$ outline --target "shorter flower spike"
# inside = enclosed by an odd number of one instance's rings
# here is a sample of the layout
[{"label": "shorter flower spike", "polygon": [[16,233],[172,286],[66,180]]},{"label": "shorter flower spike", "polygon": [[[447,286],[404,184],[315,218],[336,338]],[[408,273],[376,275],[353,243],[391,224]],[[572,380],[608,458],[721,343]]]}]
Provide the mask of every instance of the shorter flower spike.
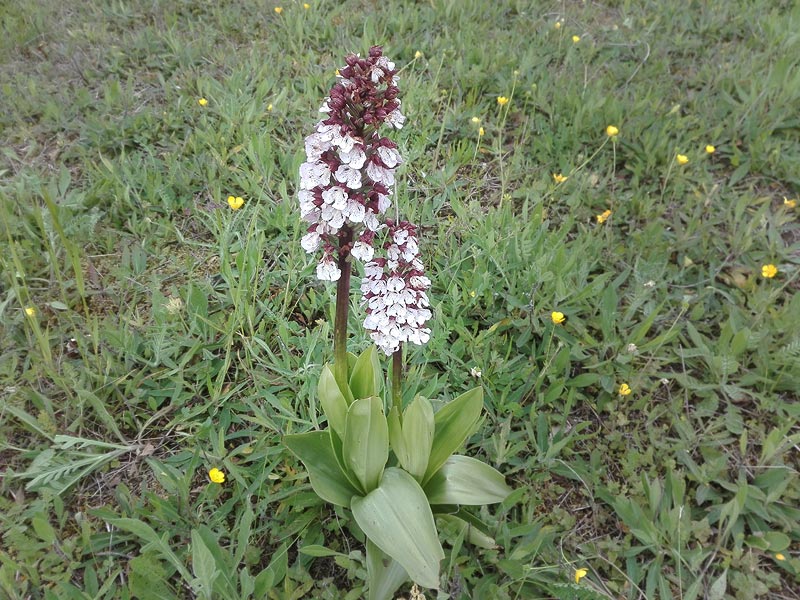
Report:
[{"label": "shorter flower spike", "polygon": [[432,282],[424,275],[424,266],[418,257],[419,253],[415,225],[404,221],[397,223],[387,220],[388,231],[384,245],[385,256],[374,258],[365,264],[365,275],[360,285],[367,314],[363,324],[378,347],[387,355],[392,355],[406,341],[422,346],[430,339],[430,329],[424,325],[432,317],[427,292]]}]

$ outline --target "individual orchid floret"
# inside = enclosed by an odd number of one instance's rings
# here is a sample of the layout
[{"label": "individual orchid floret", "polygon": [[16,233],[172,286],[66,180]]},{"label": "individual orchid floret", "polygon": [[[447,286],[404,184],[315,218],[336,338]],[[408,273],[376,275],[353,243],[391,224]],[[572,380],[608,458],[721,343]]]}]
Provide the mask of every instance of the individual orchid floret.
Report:
[{"label": "individual orchid floret", "polygon": [[319,111],[326,117],[318,122],[314,132],[305,139],[306,162],[301,165],[298,198],[302,218],[310,224],[301,246],[311,254],[324,247],[325,252],[316,272],[320,279],[336,281],[341,273],[341,268],[333,269],[330,265],[351,252],[357,260],[370,261],[375,253],[371,245],[375,232],[381,228],[381,218],[391,205],[391,190],[395,180],[394,170],[403,162],[395,142],[379,135],[384,124],[400,129],[405,119],[400,111],[395,64],[382,54],[381,48],[376,46],[364,58],[351,54],[346,59],[346,66],[339,70],[339,77]]},{"label": "individual orchid floret", "polygon": [[427,294],[431,282],[424,274],[424,266],[420,260],[415,225],[404,221],[395,224],[388,220],[388,229],[384,246],[385,257],[374,258],[365,264],[365,274],[360,285],[367,314],[363,324],[378,347],[387,355],[391,355],[399,349],[402,343],[409,342],[419,345],[425,344],[430,339],[430,329],[424,326],[432,315]]}]

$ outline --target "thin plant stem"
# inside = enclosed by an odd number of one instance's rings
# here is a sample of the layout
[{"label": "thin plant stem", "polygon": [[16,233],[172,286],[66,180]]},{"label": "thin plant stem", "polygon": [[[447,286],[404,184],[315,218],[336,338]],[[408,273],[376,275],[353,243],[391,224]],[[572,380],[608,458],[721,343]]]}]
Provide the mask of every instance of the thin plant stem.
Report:
[{"label": "thin plant stem", "polygon": [[403,368],[402,353],[402,343],[399,347],[392,355],[392,401],[393,407],[397,408],[399,414],[402,414],[402,393],[401,389],[402,385]]},{"label": "thin plant stem", "polygon": [[347,329],[350,298],[350,284],[352,265],[350,258],[350,249],[353,239],[353,232],[351,228],[344,226],[340,240],[338,263],[341,275],[337,283],[335,320],[334,327],[334,375],[341,388],[346,388],[348,384]]}]

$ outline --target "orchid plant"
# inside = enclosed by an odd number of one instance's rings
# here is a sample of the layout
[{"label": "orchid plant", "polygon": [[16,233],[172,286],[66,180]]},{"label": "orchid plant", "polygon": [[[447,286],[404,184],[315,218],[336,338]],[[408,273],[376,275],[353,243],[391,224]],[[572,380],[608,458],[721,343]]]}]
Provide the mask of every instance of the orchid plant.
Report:
[{"label": "orchid plant", "polygon": [[[427,292],[431,285],[420,259],[416,225],[384,217],[390,208],[396,168],[403,162],[396,143],[380,133],[387,127],[400,129],[406,120],[401,112],[396,67],[376,45],[365,58],[349,55],[320,111],[327,114],[305,140],[307,160],[300,168],[299,213],[310,226],[300,242],[308,253],[321,253],[316,271],[318,279],[337,282],[333,363],[322,368],[317,391],[329,428],[285,437],[285,444],[304,463],[316,494],[327,502],[349,509],[365,536],[369,600],[390,599],[397,588],[409,579],[421,586],[439,589],[439,563],[444,556],[437,529],[437,520],[460,524],[472,542],[489,548],[495,545],[482,523],[462,507],[501,502],[511,491],[501,473],[481,461],[455,453],[478,427],[483,406],[483,389],[476,387],[434,411],[432,402],[421,395],[403,407],[403,344],[425,345],[432,333],[426,325],[432,316]],[[356,357],[346,350],[353,261],[362,262],[361,302],[367,314],[362,324],[375,344]],[[383,372],[376,347],[391,358],[391,389],[383,400]]]}]

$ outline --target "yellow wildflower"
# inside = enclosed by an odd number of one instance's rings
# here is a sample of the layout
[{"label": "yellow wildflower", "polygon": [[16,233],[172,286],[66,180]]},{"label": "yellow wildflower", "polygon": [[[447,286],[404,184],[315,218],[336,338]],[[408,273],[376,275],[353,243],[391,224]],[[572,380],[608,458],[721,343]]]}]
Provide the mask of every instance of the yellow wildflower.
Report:
[{"label": "yellow wildflower", "polygon": [[271,103],[269,103],[267,107],[268,112],[273,110],[273,104]]},{"label": "yellow wildflower", "polygon": [[707,154],[711,154],[715,153],[716,149],[715,146],[708,144],[710,145],[706,145],[705,150]]},{"label": "yellow wildflower", "polygon": [[221,484],[225,482],[225,474],[221,469],[213,468],[208,471],[208,476],[211,482],[218,484]]},{"label": "yellow wildflower", "polygon": [[688,156],[680,154],[677,154],[676,159],[679,165],[683,165],[688,164],[689,160]]},{"label": "yellow wildflower", "polygon": [[274,9],[274,12],[279,15],[282,13],[283,9],[282,7],[278,6],[277,5]]},{"label": "yellow wildflower", "polygon": [[236,210],[240,209],[244,205],[244,201],[242,197],[229,196],[227,199],[227,202],[231,209]]},{"label": "yellow wildflower", "polygon": [[762,266],[761,271],[762,277],[767,278],[773,278],[777,275],[778,271],[777,267],[773,264],[766,264]]},{"label": "yellow wildflower", "polygon": [[775,559],[779,561],[783,561],[787,559],[786,558],[784,554],[780,553],[776,553],[775,555]]},{"label": "yellow wildflower", "polygon": [[630,395],[633,392],[627,383],[622,383],[620,386],[618,391],[619,395],[624,396]]},{"label": "yellow wildflower", "polygon": [[304,9],[306,10],[310,9],[310,4],[308,3],[304,3],[303,6]]},{"label": "yellow wildflower", "polygon": [[198,99],[198,104],[203,107],[204,107],[208,104],[208,100],[206,98],[202,97]]},{"label": "yellow wildflower", "polygon": [[575,571],[574,579],[576,584],[580,583],[581,579],[585,577],[588,573],[588,570],[585,568],[580,568]]},{"label": "yellow wildflower", "polygon": [[562,324],[566,321],[566,316],[562,312],[556,311],[551,312],[551,319],[553,323],[557,325]]},{"label": "yellow wildflower", "polygon": [[576,35],[573,35],[572,38],[573,43],[579,43],[581,39],[580,36]]},{"label": "yellow wildflower", "polygon": [[553,178],[555,182],[555,183],[559,184],[565,182],[568,178],[568,176],[564,176],[563,174],[559,173],[553,173]]},{"label": "yellow wildflower", "polygon": [[479,136],[483,136],[485,133],[485,129],[482,127],[480,127],[478,131],[479,135]]},{"label": "yellow wildflower", "polygon": [[471,122],[476,125],[480,123],[480,118],[476,116],[474,116],[471,118]]},{"label": "yellow wildflower", "polygon": [[509,100],[510,99],[504,96],[498,96],[497,99],[497,103],[501,106],[508,104]]},{"label": "yellow wildflower", "polygon": [[787,199],[785,196],[783,199],[784,206],[789,209],[794,209],[797,205],[797,200],[793,199]]},{"label": "yellow wildflower", "polygon": [[24,309],[25,314],[29,317],[34,317],[36,314],[36,310],[34,307],[30,306]]},{"label": "yellow wildflower", "polygon": [[421,51],[417,50],[415,53],[414,57],[415,59],[419,59],[422,58],[423,54]]},{"label": "yellow wildflower", "polygon": [[619,130],[616,126],[612,125],[608,125],[606,129],[606,133],[608,136],[613,138],[619,134]]},{"label": "yellow wildflower", "polygon": [[559,20],[554,23],[554,28],[556,29],[560,29],[562,25],[562,21]]},{"label": "yellow wildflower", "polygon": [[611,210],[607,210],[602,213],[597,215],[596,214],[596,219],[599,224],[601,224],[608,220],[608,218],[612,215],[612,211]]}]

